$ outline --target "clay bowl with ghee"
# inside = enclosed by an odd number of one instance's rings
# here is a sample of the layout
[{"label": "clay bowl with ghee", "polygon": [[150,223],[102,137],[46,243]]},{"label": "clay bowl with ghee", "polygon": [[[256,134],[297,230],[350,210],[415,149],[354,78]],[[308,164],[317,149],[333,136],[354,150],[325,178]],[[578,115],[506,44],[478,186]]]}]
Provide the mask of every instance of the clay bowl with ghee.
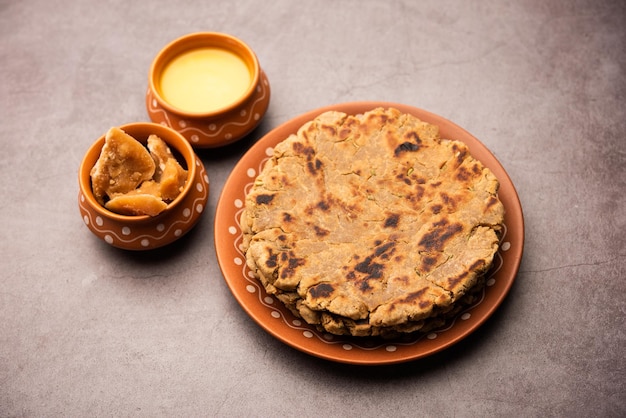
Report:
[{"label": "clay bowl with ghee", "polygon": [[179,132],[160,124],[144,122],[123,125],[119,128],[142,144],[146,144],[149,136],[155,134],[164,141],[177,161],[187,174],[179,193],[161,212],[153,216],[120,214],[108,209],[99,202],[94,192],[92,180],[92,169],[99,160],[105,141],[105,134],[96,140],[86,152],[79,169],[79,186],[78,205],[82,219],[91,232],[112,246],[128,250],[146,250],[158,248],[176,241],[192,229],[203,214],[209,195],[209,179],[204,166],[187,140]]},{"label": "clay bowl with ghee", "polygon": [[174,128],[187,139],[194,148],[215,148],[235,142],[250,133],[260,123],[268,108],[270,97],[270,86],[266,75],[261,68],[257,57],[251,48],[239,39],[227,34],[211,32],[200,32],[186,35],[171,42],[158,53],[150,67],[148,88],[146,96],[146,106],[151,121]]}]

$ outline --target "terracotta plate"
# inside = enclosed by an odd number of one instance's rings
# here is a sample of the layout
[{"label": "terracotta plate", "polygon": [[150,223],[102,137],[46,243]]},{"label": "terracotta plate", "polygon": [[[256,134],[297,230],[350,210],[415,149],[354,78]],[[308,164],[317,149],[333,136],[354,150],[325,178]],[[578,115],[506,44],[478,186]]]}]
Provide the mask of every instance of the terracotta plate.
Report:
[{"label": "terracotta plate", "polygon": [[[306,353],[328,360],[351,364],[370,365],[392,364],[421,358],[433,354],[458,342],[484,323],[505,298],[516,276],[523,252],[524,230],[522,209],[515,188],[503,167],[483,144],[463,129],[444,118],[423,110],[401,104],[380,102],[356,102],[329,106],[305,113],[274,129],[261,139],[245,154],[234,168],[225,184],[217,206],[215,222],[215,242],[218,261],[228,286],[244,310],[265,330],[283,342]],[[275,145],[297,131],[300,126],[325,111],[336,110],[351,114],[363,113],[380,106],[396,108],[403,112],[412,114],[425,121],[440,126],[441,137],[460,140],[467,144],[473,156],[492,170],[501,183],[499,195],[505,207],[505,233],[492,270],[488,273],[487,285],[479,302],[460,313],[444,327],[428,334],[417,334],[392,340],[386,340],[337,336],[320,332],[294,316],[277,300],[267,294],[246,266],[244,254],[241,250],[242,234],[239,222],[246,195],[264,164],[272,154]]]}]

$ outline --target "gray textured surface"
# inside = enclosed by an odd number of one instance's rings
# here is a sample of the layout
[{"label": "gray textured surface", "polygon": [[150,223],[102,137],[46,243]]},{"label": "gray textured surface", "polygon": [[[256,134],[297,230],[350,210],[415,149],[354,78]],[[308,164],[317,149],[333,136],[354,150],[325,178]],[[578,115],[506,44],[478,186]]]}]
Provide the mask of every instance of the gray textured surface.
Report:
[{"label": "gray textured surface", "polygon": [[[624,416],[626,412],[626,280],[626,7],[624,2],[527,0],[515,2],[303,1],[96,1],[0,0],[0,262],[0,416],[321,416]],[[520,272],[507,300],[484,326],[458,345],[429,358],[397,366],[364,368],[332,364],[295,351],[269,336],[246,316],[226,287],[214,256],[212,217],[222,185],[237,160],[254,141],[279,124],[303,112],[328,104],[358,100],[382,100],[405,103],[437,113],[466,128],[494,152],[515,182],[526,216],[526,246]],[[179,35],[202,30],[229,32],[253,46],[272,84],[272,103],[263,124],[247,139],[227,149],[200,153],[211,179],[212,193],[206,213],[194,232],[152,261],[145,255],[114,250],[95,238],[83,224],[77,209],[77,169],[88,146],[112,125],[148,119],[143,103],[149,65],[161,47]]]}]

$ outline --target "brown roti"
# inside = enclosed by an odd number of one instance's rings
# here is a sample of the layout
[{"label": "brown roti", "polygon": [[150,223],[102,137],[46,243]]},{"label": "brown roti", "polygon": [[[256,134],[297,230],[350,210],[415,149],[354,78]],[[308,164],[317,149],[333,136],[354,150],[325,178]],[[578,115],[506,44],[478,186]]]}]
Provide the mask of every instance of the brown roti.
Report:
[{"label": "brown roti", "polygon": [[247,264],[269,293],[275,295],[296,315],[330,333],[357,335],[388,335],[425,329],[432,320],[453,312],[466,300],[491,264],[498,245],[504,210],[497,196],[498,182],[490,170],[473,158],[462,142],[439,139],[438,128],[397,110],[378,108],[362,115],[350,116],[337,112],[324,113],[276,146],[272,157],[265,165],[247,196],[241,220]]}]

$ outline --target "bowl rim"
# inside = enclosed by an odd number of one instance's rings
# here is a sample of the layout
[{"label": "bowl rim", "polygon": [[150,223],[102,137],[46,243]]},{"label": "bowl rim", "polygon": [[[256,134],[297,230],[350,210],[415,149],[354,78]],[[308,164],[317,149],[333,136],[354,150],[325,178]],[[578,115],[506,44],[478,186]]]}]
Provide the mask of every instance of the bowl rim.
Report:
[{"label": "bowl rim", "polygon": [[[100,156],[105,140],[106,133],[100,136],[89,148],[82,159],[79,171],[79,186],[88,206],[104,218],[123,223],[144,223],[148,221],[153,221],[165,216],[183,201],[189,193],[193,184],[193,180],[196,176],[196,169],[195,154],[190,144],[180,133],[169,127],[151,122],[133,122],[117,126],[122,130],[145,145],[149,134],[156,134],[171,148],[177,152],[184,160],[187,167],[187,179],[182,191],[178,195],[162,212],[155,216],[145,215],[124,215],[113,212],[107,209],[96,200],[93,192],[91,180],[91,170]],[[138,131],[143,132],[143,134],[139,134]]]},{"label": "bowl rim", "polygon": [[[219,32],[194,32],[172,40],[157,53],[151,64],[148,75],[149,87],[158,103],[167,111],[190,118],[209,118],[222,115],[240,107],[253,94],[260,79],[260,66],[257,56],[250,46],[235,36]],[[165,67],[172,59],[183,53],[204,46],[211,46],[225,49],[236,54],[245,61],[251,71],[251,81],[246,91],[234,102],[226,106],[207,112],[195,112],[184,110],[172,105],[163,98],[158,87],[158,82]]]}]

